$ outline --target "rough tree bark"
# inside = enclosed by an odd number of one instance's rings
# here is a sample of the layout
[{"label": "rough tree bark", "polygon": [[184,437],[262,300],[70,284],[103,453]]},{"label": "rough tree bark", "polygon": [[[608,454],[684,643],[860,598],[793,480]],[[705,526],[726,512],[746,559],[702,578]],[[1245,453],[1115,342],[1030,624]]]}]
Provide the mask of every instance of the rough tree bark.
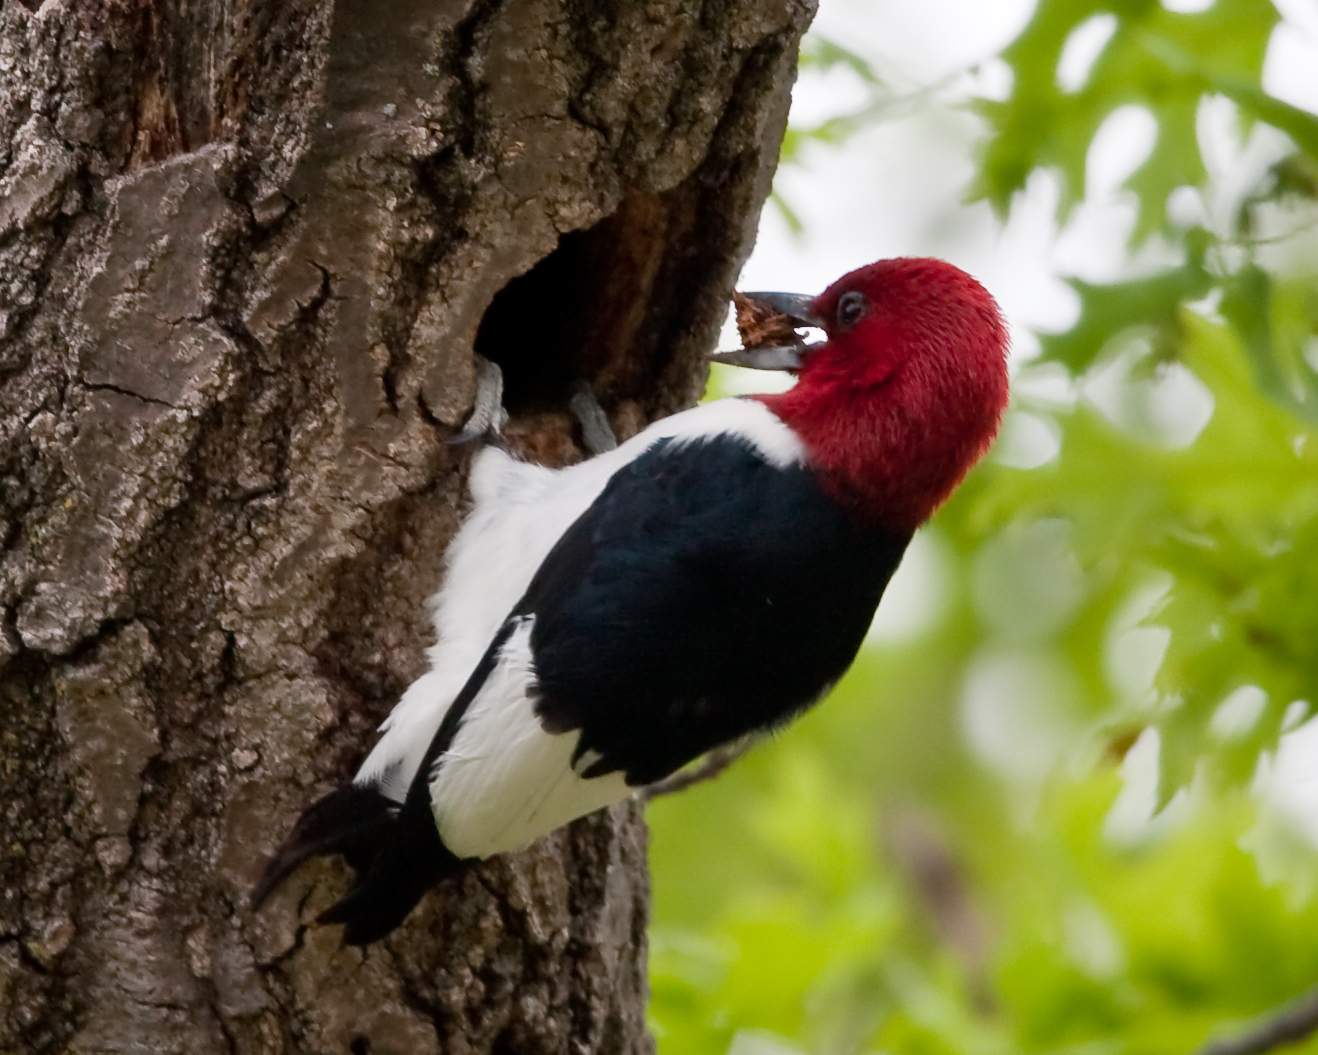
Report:
[{"label": "rough tree bark", "polygon": [[432,896],[393,938],[364,952],[339,948],[335,930],[305,925],[346,883],[336,864],[309,865],[258,915],[244,901],[263,859],[303,806],[351,772],[401,688],[420,671],[430,635],[423,601],[438,585],[442,552],[462,510],[467,453],[443,444],[471,405],[473,346],[505,366],[515,437],[532,456],[558,464],[580,456],[564,406],[573,378],[589,379],[621,433],[690,403],[776,161],[806,0],[0,0],[0,804],[0,1050],[7,1052],[631,1052],[651,1049],[644,1027],[647,890],[644,823],[634,807],[587,819]]}]

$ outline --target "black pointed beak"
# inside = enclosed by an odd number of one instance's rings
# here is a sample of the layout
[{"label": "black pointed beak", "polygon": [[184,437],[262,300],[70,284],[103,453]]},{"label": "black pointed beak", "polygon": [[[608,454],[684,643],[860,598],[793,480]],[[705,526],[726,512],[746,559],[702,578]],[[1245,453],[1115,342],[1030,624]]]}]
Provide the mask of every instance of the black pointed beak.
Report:
[{"label": "black pointed beak", "polygon": [[757,304],[788,317],[798,326],[824,328],[824,321],[813,312],[814,296],[800,294],[776,292],[753,292],[742,294]]},{"label": "black pointed beak", "polygon": [[[711,361],[755,369],[789,371],[800,369],[814,346],[808,345],[799,337],[790,343],[763,346],[726,352],[717,352],[710,355]],[[788,318],[793,326],[823,328],[823,322],[812,310],[814,296],[776,292],[753,292],[743,294],[758,306]]]}]

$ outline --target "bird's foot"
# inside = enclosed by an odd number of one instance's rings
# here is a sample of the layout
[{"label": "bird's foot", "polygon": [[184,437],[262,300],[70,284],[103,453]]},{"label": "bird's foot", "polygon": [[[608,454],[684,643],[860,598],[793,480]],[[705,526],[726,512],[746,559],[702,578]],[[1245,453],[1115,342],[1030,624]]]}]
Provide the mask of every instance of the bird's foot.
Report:
[{"label": "bird's foot", "polygon": [[508,414],[502,403],[504,386],[501,368],[495,363],[478,354],[474,357],[476,372],[476,393],[473,408],[461,431],[446,441],[449,445],[460,445],[476,439],[497,440],[508,419]]},{"label": "bird's foot", "polygon": [[588,383],[578,379],[568,405],[569,409],[580,425],[584,446],[593,455],[598,455],[617,448],[617,440],[605,412]]},{"label": "bird's foot", "polygon": [[[503,374],[499,365],[478,354],[474,356],[476,371],[476,394],[472,410],[461,431],[446,441],[449,445],[458,445],[481,439],[491,442],[500,442],[503,427],[507,424],[508,414],[502,403],[504,388]],[[587,382],[576,381],[567,407],[581,427],[583,443],[590,454],[595,455],[616,449],[617,442],[607,416]]]},{"label": "bird's foot", "polygon": [[658,797],[674,793],[715,778],[746,753],[757,741],[757,735],[747,735],[735,741],[713,748],[695,763],[641,789],[640,794],[642,801],[649,801]]}]

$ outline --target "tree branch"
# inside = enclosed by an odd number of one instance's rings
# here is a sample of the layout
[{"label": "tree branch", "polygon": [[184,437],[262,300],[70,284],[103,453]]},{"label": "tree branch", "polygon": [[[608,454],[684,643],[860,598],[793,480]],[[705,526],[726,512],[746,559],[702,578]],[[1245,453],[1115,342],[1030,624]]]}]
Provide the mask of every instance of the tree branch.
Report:
[{"label": "tree branch", "polygon": [[1318,1030],[1318,986],[1308,992],[1274,1010],[1256,1022],[1253,1028],[1234,1038],[1212,1041],[1198,1050],[1197,1055],[1255,1055],[1303,1040]]}]

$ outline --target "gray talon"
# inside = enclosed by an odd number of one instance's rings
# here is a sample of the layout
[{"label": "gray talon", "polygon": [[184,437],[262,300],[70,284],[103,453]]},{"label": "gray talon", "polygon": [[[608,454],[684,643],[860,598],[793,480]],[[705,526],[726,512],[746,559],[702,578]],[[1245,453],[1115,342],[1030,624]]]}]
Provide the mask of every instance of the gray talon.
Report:
[{"label": "gray talon", "polygon": [[504,383],[501,368],[495,363],[478,354],[474,358],[476,370],[476,393],[473,408],[461,432],[445,441],[451,445],[459,445],[480,438],[497,438],[508,419],[508,414],[502,403]]},{"label": "gray talon", "polygon": [[617,441],[605,412],[587,382],[578,380],[574,386],[574,391],[569,401],[569,409],[581,426],[584,445],[591,454],[596,455],[616,449]]}]

